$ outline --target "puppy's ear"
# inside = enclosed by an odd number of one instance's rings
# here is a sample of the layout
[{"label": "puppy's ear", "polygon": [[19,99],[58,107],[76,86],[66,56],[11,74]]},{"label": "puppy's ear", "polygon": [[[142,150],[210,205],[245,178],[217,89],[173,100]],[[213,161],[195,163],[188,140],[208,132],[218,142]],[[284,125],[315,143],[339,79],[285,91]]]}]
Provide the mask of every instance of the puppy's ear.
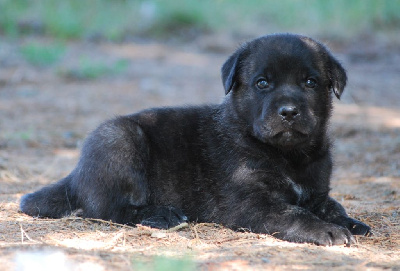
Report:
[{"label": "puppy's ear", "polygon": [[342,66],[332,55],[331,57],[331,61],[329,71],[330,85],[331,83],[330,87],[334,93],[339,100],[343,92],[347,82],[347,77],[345,69]]},{"label": "puppy's ear", "polygon": [[223,65],[221,69],[221,75],[223,84],[225,91],[225,95],[227,95],[232,89],[237,80],[239,70],[240,60],[244,50],[243,46],[242,48],[238,49],[235,53],[231,55],[228,59]]}]

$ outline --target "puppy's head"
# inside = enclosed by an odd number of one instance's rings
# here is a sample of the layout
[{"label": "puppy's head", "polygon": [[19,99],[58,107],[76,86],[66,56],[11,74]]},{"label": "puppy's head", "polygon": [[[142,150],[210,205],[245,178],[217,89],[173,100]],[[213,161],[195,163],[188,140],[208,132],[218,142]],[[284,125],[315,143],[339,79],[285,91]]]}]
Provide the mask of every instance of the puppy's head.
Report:
[{"label": "puppy's head", "polygon": [[312,145],[317,139],[324,136],[326,129],[326,125],[332,106],[332,91],[339,99],[343,91],[347,80],[345,71],[340,64],[322,44],[310,38],[298,35],[286,34],[276,34],[262,37],[247,43],[236,51],[225,63],[222,68],[222,78],[227,100],[232,103],[235,116],[245,121],[250,133],[259,140],[286,150]]}]

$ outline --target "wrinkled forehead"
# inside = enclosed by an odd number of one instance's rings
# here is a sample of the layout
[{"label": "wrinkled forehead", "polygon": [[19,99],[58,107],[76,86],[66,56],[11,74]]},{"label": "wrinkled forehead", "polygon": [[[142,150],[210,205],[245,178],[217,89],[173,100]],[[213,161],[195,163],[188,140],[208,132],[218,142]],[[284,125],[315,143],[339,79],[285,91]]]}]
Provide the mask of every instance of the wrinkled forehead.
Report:
[{"label": "wrinkled forehead", "polygon": [[266,70],[271,73],[282,73],[283,71],[295,74],[300,72],[311,73],[318,73],[322,76],[324,76],[325,64],[326,61],[325,50],[320,44],[313,40],[305,37],[289,36],[278,36],[276,37],[265,37],[254,41],[248,45],[248,55],[245,60],[246,73],[253,73],[261,71],[259,69]]}]

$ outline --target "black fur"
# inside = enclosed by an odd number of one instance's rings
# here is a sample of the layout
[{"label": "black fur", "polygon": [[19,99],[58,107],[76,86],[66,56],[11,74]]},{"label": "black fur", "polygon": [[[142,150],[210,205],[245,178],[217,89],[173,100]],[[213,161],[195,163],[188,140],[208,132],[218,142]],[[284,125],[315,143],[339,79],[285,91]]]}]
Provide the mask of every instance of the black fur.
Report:
[{"label": "black fur", "polygon": [[79,163],[69,176],[55,184],[23,197],[20,206],[23,212],[33,216],[59,218],[81,208],[83,217],[98,218],[134,225],[139,223],[160,228],[169,228],[185,221],[212,222],[220,223],[234,229],[246,228],[254,232],[267,233],[288,241],[313,243],[321,245],[340,245],[354,242],[352,234],[368,235],[371,229],[361,222],[348,217],[340,204],[328,196],[332,164],[327,126],[332,106],[332,91],[339,99],[346,84],[346,72],[323,45],[307,37],[289,34],[278,34],[259,38],[244,45],[233,54],[222,67],[222,80],[227,95],[222,104],[197,107],[152,109],[128,116],[123,116],[104,123],[89,136],[84,145]]}]

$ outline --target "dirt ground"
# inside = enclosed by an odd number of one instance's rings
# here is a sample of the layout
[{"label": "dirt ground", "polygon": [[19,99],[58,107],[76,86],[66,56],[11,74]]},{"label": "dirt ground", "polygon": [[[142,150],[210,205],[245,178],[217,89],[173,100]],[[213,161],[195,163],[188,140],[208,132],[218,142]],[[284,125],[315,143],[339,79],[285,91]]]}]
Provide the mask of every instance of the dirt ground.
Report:
[{"label": "dirt ground", "polygon": [[[167,232],[143,227],[131,228],[102,221],[84,220],[74,216],[58,220],[32,218],[18,212],[18,204],[22,195],[61,178],[70,172],[77,161],[82,141],[88,133],[103,121],[116,115],[131,113],[149,107],[207,103],[217,103],[223,99],[223,90],[219,75],[220,66],[238,43],[229,41],[221,42],[205,37],[190,43],[157,43],[140,41],[122,44],[94,43],[70,43],[62,61],[54,67],[38,68],[27,64],[17,51],[21,43],[0,41],[0,254],[1,270],[55,270],[148,270],[152,266],[144,264],[164,257],[188,259],[195,267],[204,270],[310,270],[400,270],[400,47],[377,41],[365,43],[357,41],[340,44],[331,43],[331,47],[348,71],[349,83],[342,100],[336,102],[331,129],[335,144],[335,168],[332,184],[332,196],[341,202],[352,216],[370,225],[374,233],[373,237],[357,237],[358,243],[351,247],[319,247],[312,245],[283,242],[269,236],[244,232],[234,232],[216,224],[191,224],[179,230]],[[63,76],[60,70],[76,65],[83,56],[112,63],[121,59],[130,61],[125,73],[107,76],[94,80],[79,80]],[[40,269],[33,268],[42,263]]]}]

